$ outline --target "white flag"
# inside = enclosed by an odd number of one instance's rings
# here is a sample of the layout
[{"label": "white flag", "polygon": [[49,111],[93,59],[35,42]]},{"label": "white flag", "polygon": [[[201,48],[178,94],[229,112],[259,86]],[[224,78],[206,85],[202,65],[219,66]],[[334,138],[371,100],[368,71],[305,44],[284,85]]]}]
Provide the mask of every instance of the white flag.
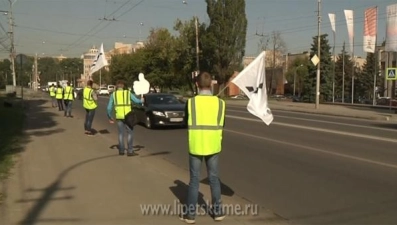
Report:
[{"label": "white flag", "polygon": [[328,14],[331,25],[331,27],[334,33],[336,32],[335,19],[336,18],[335,14],[331,13],[333,14],[330,13]]},{"label": "white flag", "polygon": [[265,66],[265,58],[266,52],[262,52],[262,53],[231,81],[240,88],[250,99],[248,104],[247,109],[250,113],[259,118],[268,126],[273,120],[273,116],[268,104],[266,85]]},{"label": "white flag", "polygon": [[346,20],[348,32],[350,48],[350,50],[353,54],[354,50],[354,18],[354,14],[353,10],[344,10],[344,12]]},{"label": "white flag", "polygon": [[109,65],[108,64],[108,63],[105,56],[103,45],[103,43],[102,42],[100,49],[97,54],[91,66],[90,71],[90,75],[91,75],[105,66]]}]

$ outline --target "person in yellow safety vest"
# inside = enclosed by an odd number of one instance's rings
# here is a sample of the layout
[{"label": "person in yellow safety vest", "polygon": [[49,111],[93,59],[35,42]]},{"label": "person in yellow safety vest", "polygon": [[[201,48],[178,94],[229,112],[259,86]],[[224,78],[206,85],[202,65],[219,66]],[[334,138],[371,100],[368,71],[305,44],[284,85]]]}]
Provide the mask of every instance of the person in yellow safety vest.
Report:
[{"label": "person in yellow safety vest", "polygon": [[133,94],[128,89],[124,89],[124,81],[117,81],[117,89],[110,95],[108,104],[107,109],[107,113],[110,123],[114,123],[113,111],[115,112],[115,118],[117,122],[118,130],[118,141],[119,143],[118,147],[119,151],[119,155],[124,155],[125,151],[124,138],[124,131],[127,130],[127,156],[137,156],[133,149],[133,135],[132,137],[133,130],[127,126],[124,120],[126,115],[132,110],[132,102],[138,104],[142,104],[142,101]]},{"label": "person in yellow safety vest", "polygon": [[56,89],[54,84],[52,84],[49,89],[49,93],[51,98],[52,106],[53,108],[57,107],[57,101],[55,97],[56,95]]},{"label": "person in yellow safety vest", "polygon": [[56,89],[56,93],[55,97],[57,101],[59,111],[63,111],[64,110],[63,101],[63,89],[59,82]]},{"label": "person in yellow safety vest", "polygon": [[211,91],[212,79],[211,75],[207,72],[203,72],[196,78],[196,82],[199,89],[198,95],[188,100],[186,106],[185,119],[188,129],[190,180],[187,196],[186,209],[184,213],[180,215],[180,219],[190,224],[195,223],[196,209],[199,192],[199,183],[201,167],[202,162],[205,161],[207,167],[208,175],[212,198],[212,216],[215,221],[222,221],[225,217],[225,213],[222,209],[221,198],[221,184],[219,178],[219,170],[218,166],[219,160],[219,156],[222,146],[222,140],[225,115],[225,102],[217,97],[212,95]]},{"label": "person in yellow safety vest", "polygon": [[72,86],[71,88],[70,82],[67,82],[67,84],[65,88],[64,89],[64,94],[63,96],[65,108],[64,117],[74,118],[73,117],[71,114],[72,109],[72,105],[74,98],[74,90]]},{"label": "person in yellow safety vest", "polygon": [[86,115],[84,125],[85,132],[88,136],[92,136],[93,134],[92,129],[92,125],[95,114],[96,109],[97,107],[97,103],[96,101],[98,100],[96,92],[94,91],[92,87],[93,86],[93,82],[94,81],[90,80],[87,82],[87,86],[83,89],[83,106],[86,111]]}]

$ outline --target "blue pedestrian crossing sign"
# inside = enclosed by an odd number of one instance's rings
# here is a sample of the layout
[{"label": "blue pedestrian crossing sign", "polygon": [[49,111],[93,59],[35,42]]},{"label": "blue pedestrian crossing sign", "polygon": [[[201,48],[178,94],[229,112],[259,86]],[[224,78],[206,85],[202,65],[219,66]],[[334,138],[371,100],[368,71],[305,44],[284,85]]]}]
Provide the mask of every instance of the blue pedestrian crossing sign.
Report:
[{"label": "blue pedestrian crossing sign", "polygon": [[387,68],[386,73],[386,79],[389,80],[397,80],[397,68]]}]

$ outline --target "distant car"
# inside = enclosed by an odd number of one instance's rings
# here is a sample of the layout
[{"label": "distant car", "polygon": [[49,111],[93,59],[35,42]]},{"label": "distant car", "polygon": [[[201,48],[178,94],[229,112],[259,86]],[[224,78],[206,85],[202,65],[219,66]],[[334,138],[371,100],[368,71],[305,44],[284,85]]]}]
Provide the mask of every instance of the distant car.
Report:
[{"label": "distant car", "polygon": [[144,100],[143,105],[135,105],[136,114],[139,123],[143,124],[149,129],[151,129],[160,126],[174,126],[185,127],[186,125],[184,120],[185,114],[185,104],[175,96],[171,94],[161,93],[150,93],[143,96]]},{"label": "distant car", "polygon": [[98,91],[98,95],[109,95],[110,94],[108,89],[105,87],[101,87]]}]

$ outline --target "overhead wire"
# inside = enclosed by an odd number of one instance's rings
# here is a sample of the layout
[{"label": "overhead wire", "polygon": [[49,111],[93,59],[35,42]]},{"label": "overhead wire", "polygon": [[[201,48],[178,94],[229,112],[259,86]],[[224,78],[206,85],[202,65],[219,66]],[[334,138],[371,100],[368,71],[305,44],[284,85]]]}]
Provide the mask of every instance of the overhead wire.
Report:
[{"label": "overhead wire", "polygon": [[[79,44],[81,41],[83,39],[102,24],[104,21],[105,20],[101,20],[98,24],[91,28],[90,30],[75,41],[68,45],[65,50],[69,50],[73,47]],[[133,0],[128,0],[124,3],[118,8],[109,15],[110,16],[114,15],[116,13],[120,10],[126,5],[132,1]]]}]

